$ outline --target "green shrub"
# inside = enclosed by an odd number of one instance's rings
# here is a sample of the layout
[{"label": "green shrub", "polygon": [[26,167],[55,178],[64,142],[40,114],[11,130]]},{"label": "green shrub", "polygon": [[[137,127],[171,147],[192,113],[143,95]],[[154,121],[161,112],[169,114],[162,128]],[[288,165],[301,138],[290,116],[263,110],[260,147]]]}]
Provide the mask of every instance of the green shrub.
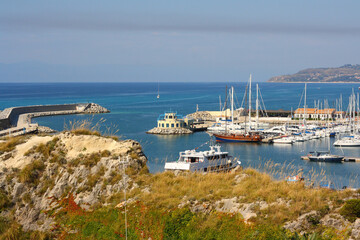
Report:
[{"label": "green shrub", "polygon": [[101,153],[101,157],[109,157],[111,154],[112,153],[108,150],[103,150]]},{"label": "green shrub", "polygon": [[[41,153],[47,160],[51,154],[53,150],[54,152],[56,144],[59,140],[59,138],[58,137],[54,137],[51,141],[49,141],[45,144],[42,143],[38,145],[35,149],[35,152]],[[24,153],[27,154],[28,152]]]},{"label": "green shrub", "polygon": [[340,214],[351,222],[353,222],[357,219],[355,218],[360,218],[360,199],[349,199],[351,200],[347,200],[344,205],[340,210]]},{"label": "green shrub", "polygon": [[82,159],[81,164],[86,166],[87,167],[92,167],[96,165],[100,160],[101,159],[101,155],[98,153],[93,153],[87,156]]},{"label": "green shrub", "polygon": [[42,173],[45,168],[45,166],[42,160],[36,160],[31,163],[25,166],[19,173],[19,178],[20,182],[25,183],[25,182],[28,183],[36,184],[38,183]]},{"label": "green shrub", "polygon": [[0,189],[0,213],[1,211],[1,210],[9,206],[10,202],[10,201],[8,197],[3,190]]},{"label": "green shrub", "polygon": [[170,213],[170,214],[165,221],[164,234],[164,238],[167,239],[175,239],[173,240],[180,239],[184,239],[183,232],[184,231],[185,231],[187,226],[194,216],[194,212],[193,214],[189,209],[178,209],[174,211]]}]

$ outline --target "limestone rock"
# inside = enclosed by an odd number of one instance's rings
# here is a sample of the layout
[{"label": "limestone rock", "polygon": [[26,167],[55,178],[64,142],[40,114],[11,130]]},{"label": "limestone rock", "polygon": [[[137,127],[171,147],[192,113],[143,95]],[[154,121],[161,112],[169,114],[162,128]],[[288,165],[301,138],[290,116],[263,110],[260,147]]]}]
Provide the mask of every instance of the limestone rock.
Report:
[{"label": "limestone rock", "polygon": [[190,130],[185,128],[158,128],[156,127],[152,129],[146,132],[146,133],[150,134],[167,135],[176,135],[189,134],[194,133]]},{"label": "limestone rock", "polygon": [[360,239],[360,218],[358,218],[354,223],[352,227],[352,229],[351,236],[355,239]]},{"label": "limestone rock", "polygon": [[332,227],[338,230],[342,230],[346,228],[349,223],[348,221],[343,218],[340,214],[329,214],[325,216],[320,220],[320,223],[325,226]]}]

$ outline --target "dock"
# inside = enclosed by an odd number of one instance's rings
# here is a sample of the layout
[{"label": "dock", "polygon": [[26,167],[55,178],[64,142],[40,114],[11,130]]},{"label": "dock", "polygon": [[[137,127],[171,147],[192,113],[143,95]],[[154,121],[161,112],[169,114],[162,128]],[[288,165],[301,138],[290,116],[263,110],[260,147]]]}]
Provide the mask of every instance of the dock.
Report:
[{"label": "dock", "polygon": [[29,133],[37,132],[41,127],[31,122],[32,118],[35,118],[45,116],[66,115],[73,114],[84,114],[107,113],[111,111],[97,104],[93,103],[77,103],[75,104],[46,105],[25,106],[21,107],[15,107],[4,109],[0,114],[0,137],[5,136],[14,136],[21,135]]},{"label": "dock", "polygon": [[[360,158],[358,157],[343,157],[345,158],[341,161],[344,162],[360,162]],[[309,160],[308,156],[301,156],[302,161],[303,160],[305,160],[309,161]]]}]

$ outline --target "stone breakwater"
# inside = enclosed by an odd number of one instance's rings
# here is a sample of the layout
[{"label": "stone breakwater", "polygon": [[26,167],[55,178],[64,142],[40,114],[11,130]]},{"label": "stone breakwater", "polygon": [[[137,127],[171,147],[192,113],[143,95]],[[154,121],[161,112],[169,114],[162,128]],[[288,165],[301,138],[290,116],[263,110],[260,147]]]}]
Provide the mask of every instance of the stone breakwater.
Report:
[{"label": "stone breakwater", "polygon": [[4,109],[0,114],[0,136],[2,135],[1,130],[6,130],[5,134],[9,131],[13,132],[23,128],[28,129],[32,129],[37,127],[37,125],[31,123],[31,119],[37,117],[58,115],[79,114],[90,114],[107,113],[111,111],[97,104],[93,103],[79,103],[77,104],[48,105],[27,106],[21,107],[15,107]]},{"label": "stone breakwater", "polygon": [[170,128],[168,129],[164,128],[160,128],[156,127],[146,132],[148,134],[168,135],[176,135],[189,134],[194,133],[190,130],[185,128]]}]

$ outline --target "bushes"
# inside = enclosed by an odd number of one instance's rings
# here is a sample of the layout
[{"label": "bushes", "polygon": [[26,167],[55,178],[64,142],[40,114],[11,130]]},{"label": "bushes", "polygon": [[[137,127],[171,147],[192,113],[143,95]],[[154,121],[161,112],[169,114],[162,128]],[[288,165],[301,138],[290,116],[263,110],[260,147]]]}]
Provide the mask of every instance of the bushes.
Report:
[{"label": "bushes", "polygon": [[0,213],[2,210],[3,209],[9,206],[10,202],[10,201],[8,197],[3,190],[0,189]]},{"label": "bushes", "polygon": [[35,161],[27,165],[20,171],[18,176],[20,181],[20,182],[25,183],[36,184],[38,183],[42,173],[45,168],[43,161],[39,160],[35,160]]},{"label": "bushes", "polygon": [[355,218],[360,218],[360,199],[349,199],[340,210],[340,214],[351,222],[353,222],[357,219]]}]

